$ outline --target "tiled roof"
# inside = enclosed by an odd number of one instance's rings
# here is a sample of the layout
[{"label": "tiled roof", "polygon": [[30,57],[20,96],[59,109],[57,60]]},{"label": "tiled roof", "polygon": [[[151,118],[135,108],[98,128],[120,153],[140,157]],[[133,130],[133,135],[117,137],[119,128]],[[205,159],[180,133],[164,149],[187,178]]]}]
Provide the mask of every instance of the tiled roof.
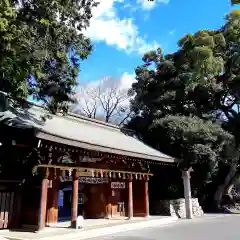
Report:
[{"label": "tiled roof", "polygon": [[133,136],[133,132],[125,129],[122,129],[116,126],[99,121],[72,114],[65,116],[59,114],[54,116],[50,119],[43,121],[42,117],[45,113],[43,107],[32,104],[26,109],[14,108],[10,107],[8,111],[0,112],[0,121],[4,121],[4,123],[15,127],[26,128],[34,128],[36,137],[40,139],[48,140],[68,145],[96,151],[112,153],[133,157],[164,162],[175,162],[175,160],[169,156],[164,154],[157,150],[152,148]]}]

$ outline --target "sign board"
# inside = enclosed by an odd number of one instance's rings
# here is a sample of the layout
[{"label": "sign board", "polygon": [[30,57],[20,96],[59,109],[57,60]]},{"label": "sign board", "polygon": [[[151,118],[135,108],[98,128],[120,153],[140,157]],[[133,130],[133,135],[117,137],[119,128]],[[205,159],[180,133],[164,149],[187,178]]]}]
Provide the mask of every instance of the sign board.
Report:
[{"label": "sign board", "polygon": [[108,178],[101,178],[85,177],[79,177],[79,181],[80,183],[95,184],[99,184],[108,183],[109,179],[108,181]]},{"label": "sign board", "polygon": [[[80,176],[79,179],[79,183],[94,184],[102,184],[110,182],[108,178],[100,178],[92,177],[84,176]],[[60,176],[60,180],[61,182],[65,182],[72,181],[72,176],[66,176],[64,177]]]},{"label": "sign board", "polygon": [[96,162],[101,160],[101,158],[93,158],[95,157],[84,156],[84,157],[80,159],[80,162],[97,163]]},{"label": "sign board", "polygon": [[125,182],[111,182],[111,188],[114,189],[125,189]]}]

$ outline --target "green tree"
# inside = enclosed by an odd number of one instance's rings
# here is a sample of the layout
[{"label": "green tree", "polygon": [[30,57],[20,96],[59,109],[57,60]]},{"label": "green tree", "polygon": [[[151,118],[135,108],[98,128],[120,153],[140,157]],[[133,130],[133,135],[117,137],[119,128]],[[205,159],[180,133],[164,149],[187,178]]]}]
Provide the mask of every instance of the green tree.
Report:
[{"label": "green tree", "polygon": [[240,3],[240,0],[231,0],[231,4],[233,5],[238,4]]},{"label": "green tree", "polygon": [[181,167],[194,166],[195,188],[197,190],[213,180],[219,173],[221,169],[227,169],[226,174],[217,182],[215,198],[218,205],[224,193],[228,193],[238,173],[239,145],[238,129],[239,123],[239,86],[238,79],[239,73],[238,62],[239,58],[240,12],[236,10],[227,16],[225,25],[219,30],[201,30],[193,34],[188,34],[179,40],[179,49],[175,53],[164,56],[161,49],[147,53],[143,56],[144,64],[136,69],[136,82],[132,86],[131,92],[135,95],[131,105],[135,115],[129,124],[130,128],[135,128],[141,137],[151,145],[181,160]]},{"label": "green tree", "polygon": [[82,34],[82,30],[89,26],[89,22],[92,15],[91,10],[98,4],[92,0],[69,0],[65,1],[59,0],[4,0],[0,2],[0,90],[6,92],[19,104],[30,95],[39,100],[43,101],[50,111],[54,113],[61,110],[67,111],[68,103],[73,100],[72,96],[73,90],[77,83],[76,79],[79,73],[80,62],[87,58],[92,49],[91,41]]}]

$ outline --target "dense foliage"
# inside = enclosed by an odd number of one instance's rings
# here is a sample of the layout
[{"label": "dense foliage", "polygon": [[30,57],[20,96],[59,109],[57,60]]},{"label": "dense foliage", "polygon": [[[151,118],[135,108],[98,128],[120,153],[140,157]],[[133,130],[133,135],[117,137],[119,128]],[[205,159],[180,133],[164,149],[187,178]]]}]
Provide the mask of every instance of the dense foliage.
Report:
[{"label": "dense foliage", "polygon": [[240,0],[231,0],[231,4],[234,5],[235,4],[239,4],[240,2]]},{"label": "dense foliage", "polygon": [[[234,165],[237,174],[240,136],[238,130],[240,122],[239,104],[240,100],[240,37],[240,11],[235,10],[226,17],[226,24],[219,30],[201,30],[193,34],[188,34],[179,40],[179,50],[171,54],[163,55],[161,49],[147,53],[143,57],[144,64],[136,69],[136,78],[137,82],[132,85],[131,93],[136,95],[131,104],[135,115],[129,124],[130,127],[135,129],[143,139],[153,146],[181,160],[181,167],[186,168],[193,166],[194,171],[196,192],[202,186],[205,190],[206,184],[212,183],[223,167],[229,169]],[[229,188],[231,177],[228,182],[224,180],[228,173],[218,181],[218,185],[224,184],[223,192]]]},{"label": "dense foliage", "polygon": [[97,5],[94,0],[71,0],[67,1],[59,0],[2,0],[0,3],[0,91],[6,92],[19,103],[30,95],[39,100],[43,101],[50,111],[54,113],[61,110],[66,111],[68,103],[72,100],[72,96],[79,70],[80,61],[87,58],[92,49],[91,41],[83,35],[82,31],[89,25],[89,21],[92,16],[91,11],[93,7]]}]

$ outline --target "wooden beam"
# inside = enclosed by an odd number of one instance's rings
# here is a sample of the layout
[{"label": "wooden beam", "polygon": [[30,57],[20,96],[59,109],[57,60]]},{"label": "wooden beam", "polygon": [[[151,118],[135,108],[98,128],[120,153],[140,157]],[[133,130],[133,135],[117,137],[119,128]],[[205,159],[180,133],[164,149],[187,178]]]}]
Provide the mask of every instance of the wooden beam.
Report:
[{"label": "wooden beam", "polygon": [[51,168],[55,168],[63,170],[63,169],[66,170],[72,169],[73,170],[82,170],[86,169],[91,171],[91,170],[95,171],[99,171],[101,170],[105,172],[121,173],[130,174],[138,174],[146,176],[153,176],[153,174],[148,172],[138,172],[122,170],[112,169],[107,168],[103,168],[83,167],[78,167],[71,165],[72,166],[67,166],[63,164],[61,165],[62,164],[57,165],[53,165],[49,164],[50,165],[45,164],[41,164],[36,166],[35,166],[32,171],[33,174],[36,174],[38,169],[41,168],[47,168],[45,167]]}]

